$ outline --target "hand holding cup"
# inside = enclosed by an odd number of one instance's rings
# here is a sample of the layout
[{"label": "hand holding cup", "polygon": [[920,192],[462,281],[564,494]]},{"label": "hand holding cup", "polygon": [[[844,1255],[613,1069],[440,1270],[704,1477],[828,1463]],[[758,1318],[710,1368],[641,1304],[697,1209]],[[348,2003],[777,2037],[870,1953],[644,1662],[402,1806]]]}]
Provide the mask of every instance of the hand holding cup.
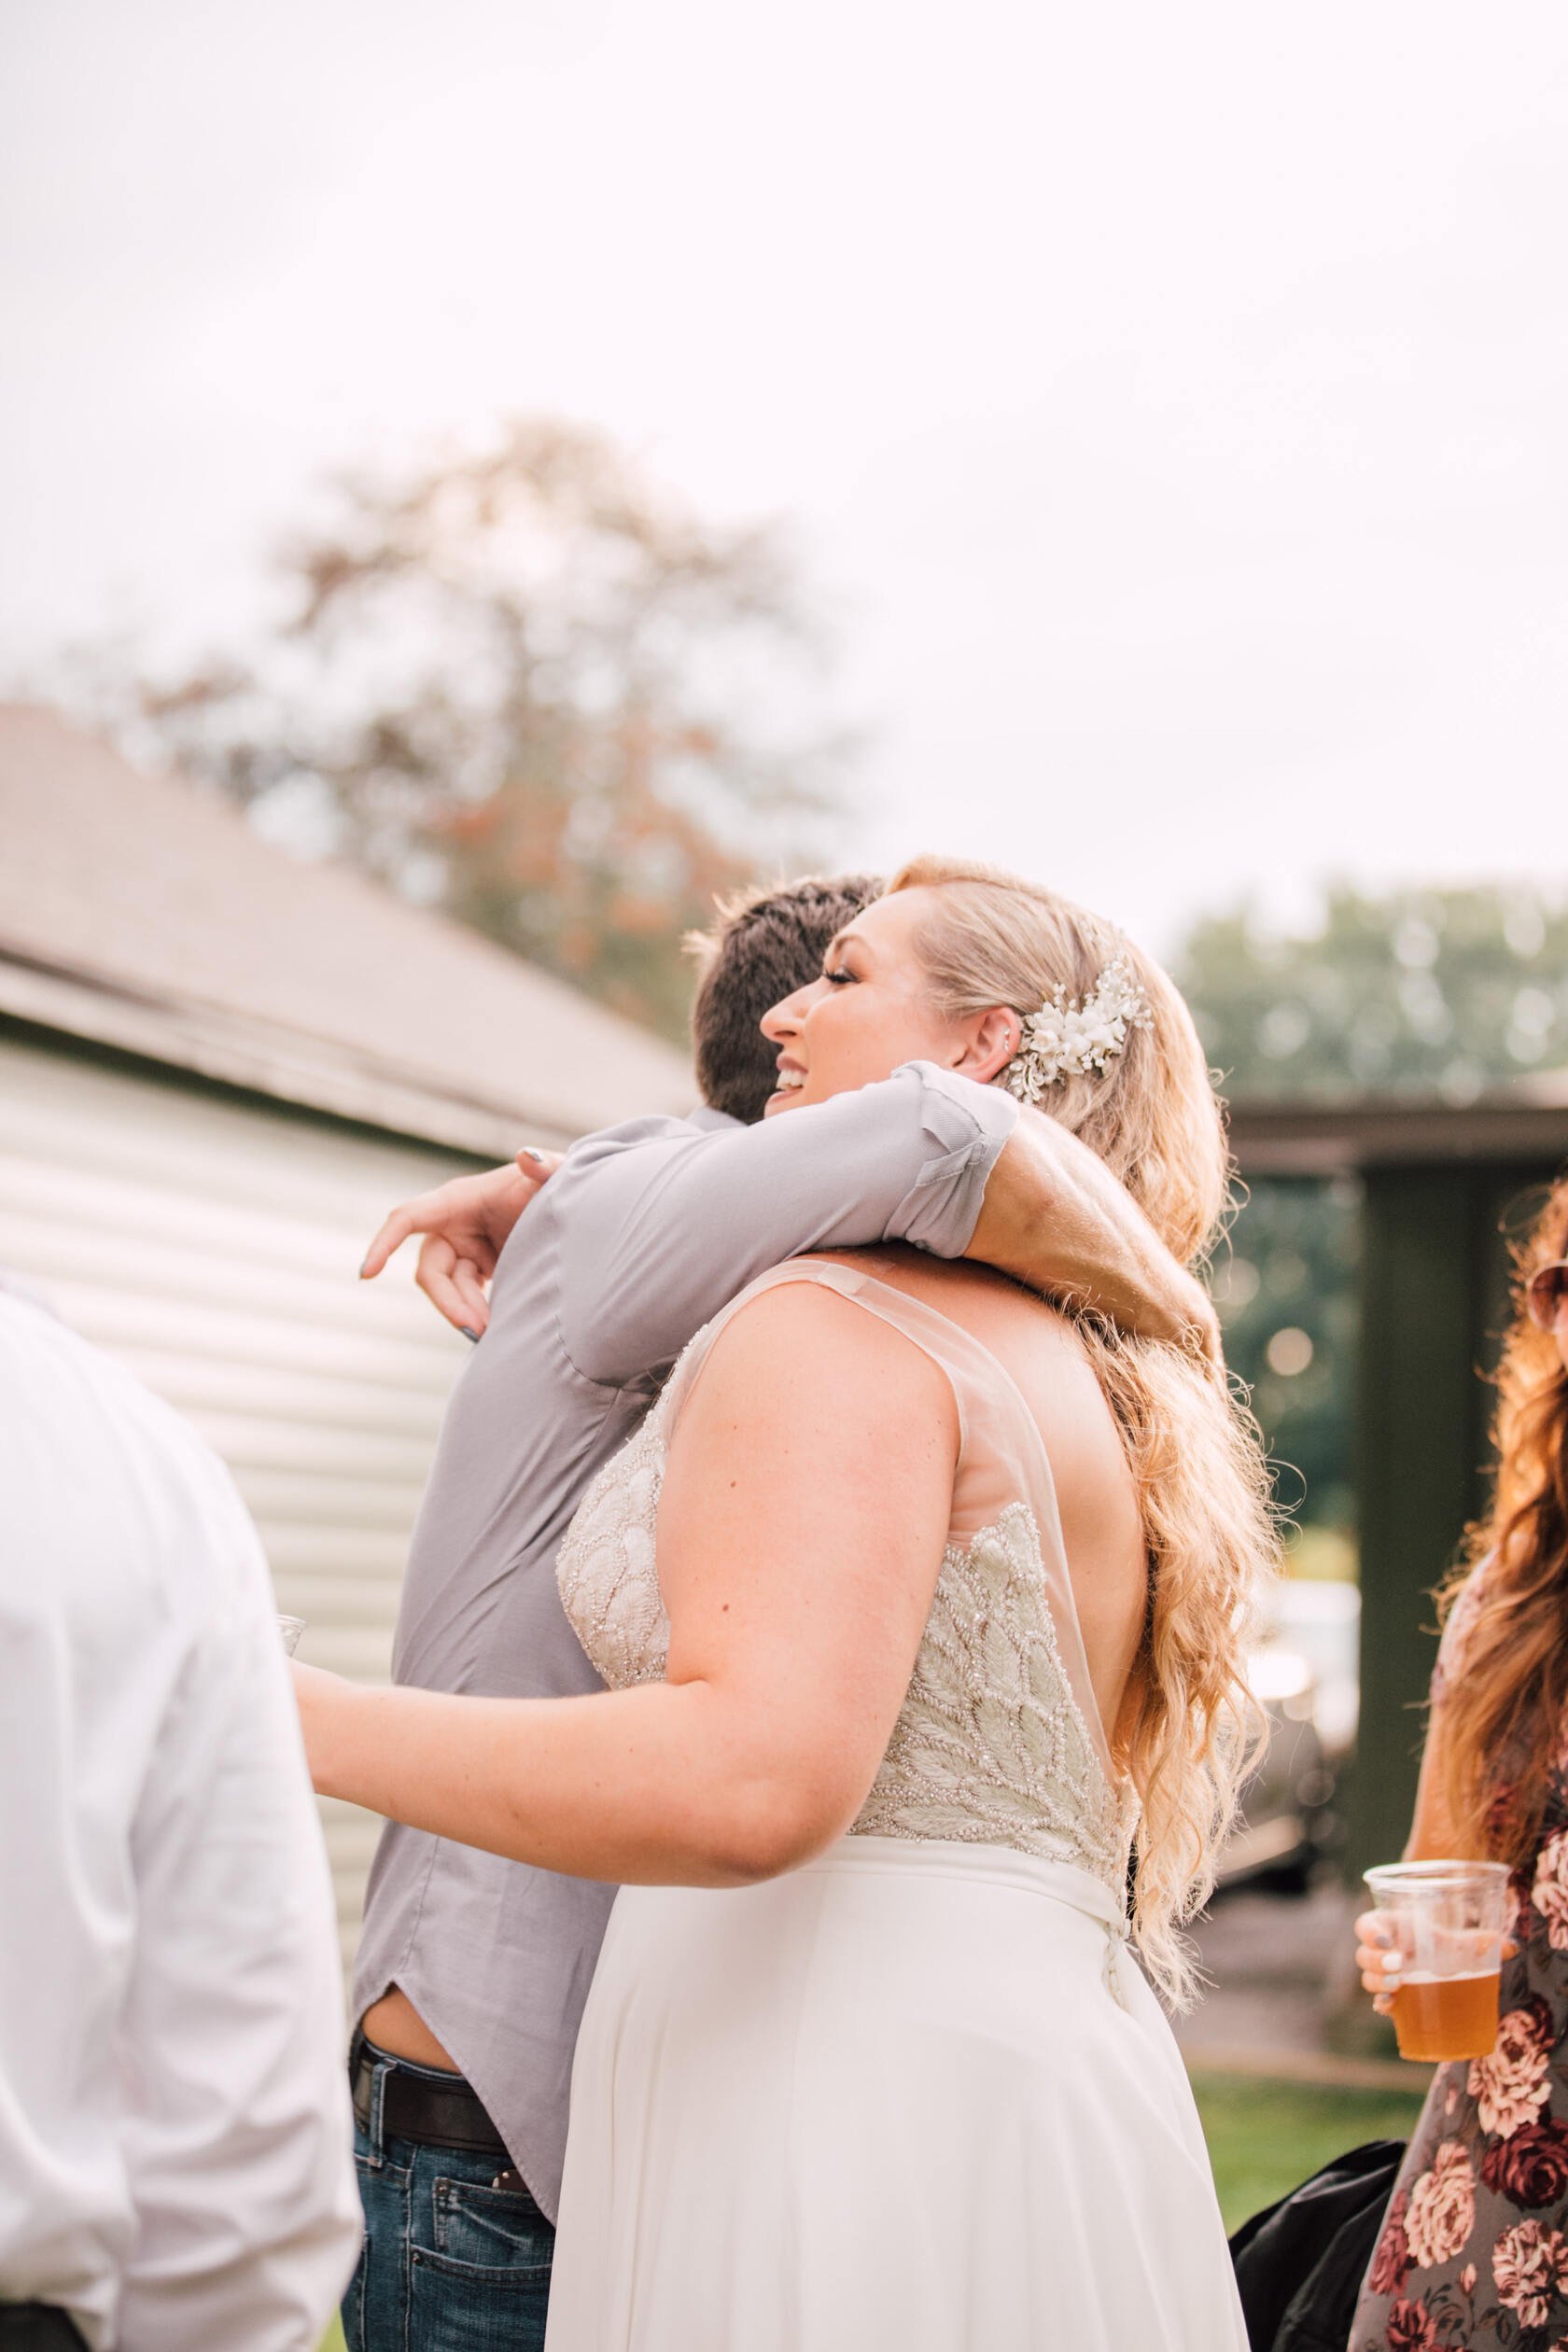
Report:
[{"label": "hand holding cup", "polygon": [[1384,1866],[1365,1874],[1377,1906],[1356,1920],[1358,1967],[1379,2010],[1393,2017],[1401,2056],[1429,2063],[1487,2056],[1495,2045],[1510,1873],[1504,1864],[1453,1859]]}]

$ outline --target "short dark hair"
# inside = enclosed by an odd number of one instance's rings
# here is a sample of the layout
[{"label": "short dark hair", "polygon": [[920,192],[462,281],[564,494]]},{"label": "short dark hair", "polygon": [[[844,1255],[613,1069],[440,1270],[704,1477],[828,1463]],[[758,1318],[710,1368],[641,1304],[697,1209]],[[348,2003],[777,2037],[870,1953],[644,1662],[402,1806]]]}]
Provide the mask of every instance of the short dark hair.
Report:
[{"label": "short dark hair", "polygon": [[720,904],[714,930],[689,934],[685,945],[704,964],[691,1018],[696,1076],[705,1102],[748,1125],[760,1121],[777,1078],[777,1050],[761,1035],[760,1022],[771,1007],[819,976],[826,949],[834,936],[883,890],[880,877],[855,875],[826,879],[812,876],[765,890],[754,890]]}]

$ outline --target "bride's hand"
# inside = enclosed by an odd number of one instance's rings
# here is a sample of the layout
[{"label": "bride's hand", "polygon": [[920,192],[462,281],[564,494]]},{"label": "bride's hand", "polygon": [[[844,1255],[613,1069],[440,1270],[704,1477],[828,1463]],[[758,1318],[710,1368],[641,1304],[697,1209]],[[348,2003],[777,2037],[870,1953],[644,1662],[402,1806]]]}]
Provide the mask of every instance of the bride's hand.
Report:
[{"label": "bride's hand", "polygon": [[1189,1285],[1185,1300],[1185,1317],[1175,1335],[1178,1342],[1204,1359],[1212,1369],[1224,1372],[1224,1346],[1219,1318],[1207,1289],[1183,1269],[1183,1278]]},{"label": "bride's hand", "polygon": [[358,1687],[343,1676],[291,1659],[289,1665],[312,1785],[318,1795],[335,1795],[333,1764],[334,1736]]},{"label": "bride's hand", "polygon": [[396,1208],[376,1233],[360,1268],[361,1280],[377,1276],[399,1247],[414,1234],[424,1234],[415,1281],[447,1321],[473,1340],[481,1337],[489,1320],[485,1289],[517,1218],[561,1163],[562,1154],[525,1149],[512,1164],[476,1176],[457,1177]]}]

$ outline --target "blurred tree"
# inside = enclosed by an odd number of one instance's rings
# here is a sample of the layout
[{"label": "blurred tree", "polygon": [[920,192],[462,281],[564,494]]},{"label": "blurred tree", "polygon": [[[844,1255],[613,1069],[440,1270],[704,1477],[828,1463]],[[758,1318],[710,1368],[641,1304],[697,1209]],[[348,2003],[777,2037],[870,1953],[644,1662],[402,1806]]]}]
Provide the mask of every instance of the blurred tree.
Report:
[{"label": "blurred tree", "polygon": [[1353,1527],[1352,1447],[1357,1328],[1358,1184],[1351,1179],[1328,1183],[1263,1179],[1251,1187],[1213,1272],[1213,1290],[1224,1330],[1227,1361],[1252,1391],[1253,1407],[1269,1443],[1281,1505],[1304,1526],[1349,1534]]},{"label": "blurred tree", "polygon": [[1248,1097],[1411,1090],[1461,1101],[1533,1068],[1568,1062],[1568,903],[1521,885],[1370,895],[1340,885],[1328,893],[1321,930],[1303,937],[1267,931],[1243,913],[1205,918],[1189,934],[1179,972],[1209,1050],[1232,1093]]},{"label": "blurred tree", "polygon": [[[1175,969],[1230,1097],[1337,1097],[1371,1090],[1441,1095],[1458,1102],[1532,1070],[1568,1064],[1568,903],[1522,886],[1368,894],[1340,886],[1327,894],[1321,929],[1303,936],[1268,929],[1242,912],[1202,919],[1192,931]],[[1230,1363],[1248,1383],[1276,1460],[1301,1474],[1281,1477],[1281,1498],[1308,1526],[1346,1527],[1350,1518],[1355,1335],[1356,1185],[1264,1181],[1254,1185],[1214,1274]]]},{"label": "blurred tree", "polygon": [[436,904],[633,1016],[681,1038],[691,985],[677,950],[682,930],[710,919],[712,895],[774,864],[800,861],[844,746],[798,732],[804,676],[821,656],[785,548],[774,529],[706,526],[658,495],[624,454],[594,431],[557,423],[519,422],[495,449],[390,479],[339,482],[331,526],[294,542],[280,561],[292,611],[253,661],[212,660],[176,679],[142,679],[105,714],[133,739],[245,804],[273,838],[361,863],[405,894]]}]

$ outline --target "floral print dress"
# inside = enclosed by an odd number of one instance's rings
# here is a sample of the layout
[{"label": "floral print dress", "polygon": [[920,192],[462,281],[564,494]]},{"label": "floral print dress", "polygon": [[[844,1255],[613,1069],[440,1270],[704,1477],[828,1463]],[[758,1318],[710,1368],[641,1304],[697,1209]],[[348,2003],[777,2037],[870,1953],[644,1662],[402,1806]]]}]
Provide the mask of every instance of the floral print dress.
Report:
[{"label": "floral print dress", "polygon": [[[1503,1964],[1500,2033],[1491,2056],[1438,2067],[1400,2174],[1385,2225],[1359,2301],[1349,2352],[1568,2352],[1568,1742],[1562,1742],[1551,1767],[1542,1840],[1533,1862],[1514,1879],[1517,1955]],[[1451,1615],[1432,1687],[1435,1712],[1471,1620],[1481,1568]]]}]

